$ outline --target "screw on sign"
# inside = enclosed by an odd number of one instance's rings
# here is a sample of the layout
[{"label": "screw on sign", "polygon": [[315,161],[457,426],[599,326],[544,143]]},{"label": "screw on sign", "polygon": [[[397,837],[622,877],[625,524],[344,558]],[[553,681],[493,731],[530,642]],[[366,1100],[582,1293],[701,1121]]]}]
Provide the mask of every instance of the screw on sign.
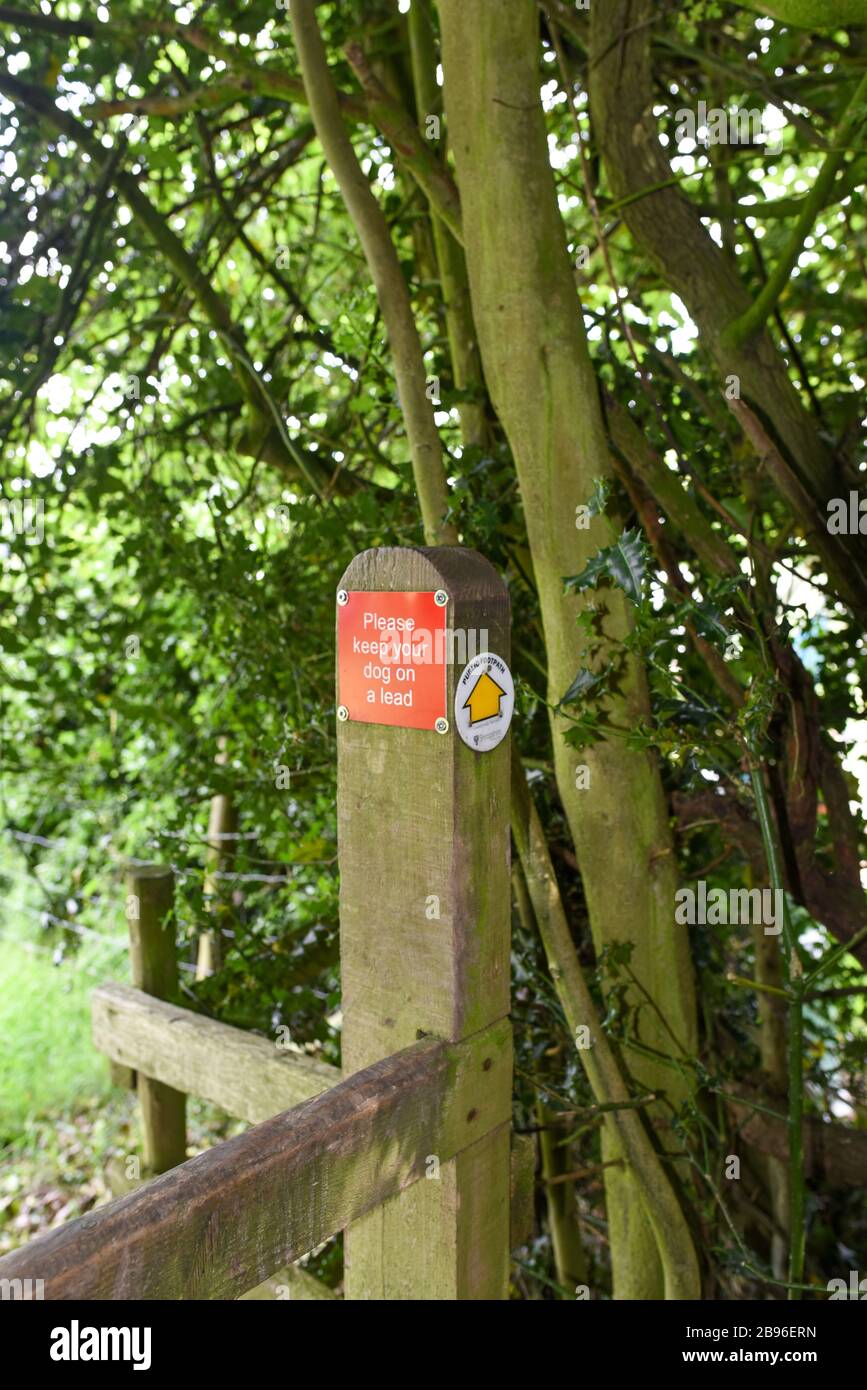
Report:
[{"label": "screw on sign", "polygon": [[445,640],[448,597],[444,591],[340,591],[338,595],[338,715],[339,719],[447,733]]}]

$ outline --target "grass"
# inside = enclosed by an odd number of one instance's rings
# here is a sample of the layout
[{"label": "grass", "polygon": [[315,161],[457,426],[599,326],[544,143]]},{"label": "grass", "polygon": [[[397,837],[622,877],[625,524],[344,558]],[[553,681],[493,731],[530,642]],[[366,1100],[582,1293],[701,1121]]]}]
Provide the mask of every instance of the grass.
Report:
[{"label": "grass", "polygon": [[[0,944],[0,1254],[4,1254],[49,1229],[81,1215],[111,1198],[109,1169],[125,1167],[130,1158],[142,1156],[135,1094],[111,1087],[107,1060],[94,1049],[90,1035],[90,991],[101,980],[126,977],[125,959],[101,943],[89,939],[75,955],[56,965],[42,943],[7,936]],[[204,1101],[188,1098],[188,1154],[194,1154],[247,1127]]]},{"label": "grass", "polygon": [[[101,980],[129,980],[125,930],[110,934],[97,919],[92,925],[103,937],[85,936],[64,943],[63,933],[47,931],[32,894],[5,895],[0,918],[0,1256],[53,1228],[71,1221],[125,1191],[142,1158],[138,1107],[134,1093],[111,1086],[107,1059],[94,1049],[90,1028],[90,993]],[[189,1096],[187,1106],[187,1150],[189,1157],[248,1127],[207,1102]],[[339,1277],[339,1242],[331,1242],[317,1263]],[[5,875],[0,845],[0,882]]]},{"label": "grass", "polygon": [[106,1062],[96,1053],[90,1040],[89,995],[96,980],[84,967],[95,968],[94,956],[104,956],[103,948],[83,952],[74,960],[55,966],[50,954],[32,953],[24,942],[0,941],[0,978],[4,983],[0,996],[0,1147],[23,1140],[36,1120],[82,1099],[105,1097],[109,1089]]},{"label": "grass", "polygon": [[83,951],[55,965],[51,949],[22,937],[8,937],[0,942],[0,1157],[0,1254],[7,1251],[56,1224],[83,1213],[110,1195],[104,1177],[104,1158],[125,1129],[131,1134],[132,1098],[110,1089],[107,1064],[90,1041],[89,994],[99,975],[107,977],[113,972],[103,944],[86,942]]}]

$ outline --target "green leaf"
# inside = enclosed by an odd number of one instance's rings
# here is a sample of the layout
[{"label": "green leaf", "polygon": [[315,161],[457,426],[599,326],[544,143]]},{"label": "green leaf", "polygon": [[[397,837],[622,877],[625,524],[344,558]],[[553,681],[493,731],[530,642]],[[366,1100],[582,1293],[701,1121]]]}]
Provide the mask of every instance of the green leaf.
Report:
[{"label": "green leaf", "polygon": [[735,496],[726,496],[720,500],[723,507],[745,532],[749,531],[750,519],[748,507],[742,498]]},{"label": "green leaf", "polygon": [[671,723],[680,727],[697,726],[703,731],[712,722],[719,719],[719,713],[690,699],[679,699],[667,697],[658,702],[656,712],[661,723]]},{"label": "green leaf", "polygon": [[591,517],[602,515],[605,511],[612,488],[611,480],[603,478],[594,478],[594,489],[588,503],[588,509]]},{"label": "green leaf", "polygon": [[613,582],[621,588],[634,603],[641,603],[642,589],[647,563],[647,552],[641,533],[635,530],[624,531],[614,545],[602,549],[593,557],[579,574],[565,579],[566,589],[579,592],[596,586],[602,581]]},{"label": "green leaf", "polygon": [[606,685],[611,670],[610,665],[597,674],[586,668],[581,668],[560,702],[561,706],[578,703],[580,699],[588,697],[593,692],[599,694]]},{"label": "green leaf", "polygon": [[705,638],[722,646],[726,644],[730,634],[723,622],[719,611],[712,605],[706,602],[698,603],[691,602],[684,606],[684,615],[687,620],[691,619],[698,634]]}]

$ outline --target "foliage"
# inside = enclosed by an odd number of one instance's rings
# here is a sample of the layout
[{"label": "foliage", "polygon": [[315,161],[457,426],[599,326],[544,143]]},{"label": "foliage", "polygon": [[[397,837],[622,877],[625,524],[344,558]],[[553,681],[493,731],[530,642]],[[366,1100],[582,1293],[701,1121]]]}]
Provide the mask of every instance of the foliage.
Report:
[{"label": "foliage", "polygon": [[[32,880],[30,942],[52,951],[65,972],[3,960],[9,975],[0,1035],[16,1042],[20,1095],[7,1097],[10,1132],[40,1111],[84,1088],[102,1094],[76,1042],[45,1092],[36,1085],[59,1018],[79,1017],[83,928],[121,933],[119,863],[127,856],[171,861],[179,879],[177,918],[187,967],[216,906],[231,934],[223,970],[203,982],[184,972],[188,1001],[219,1018],[267,1033],[288,1022],[294,1040],[339,1061],[333,649],[334,589],[350,557],[367,546],[420,544],[422,534],[401,413],[374,289],[302,96],[286,13],[265,0],[180,7],[129,0],[94,9],[58,2],[51,14],[74,22],[69,33],[38,22],[43,6],[0,28],[5,69],[91,133],[57,129],[8,86],[0,108],[0,419],[3,496],[44,505],[42,536],[2,533],[2,819],[11,868]],[[752,885],[756,862],[731,830],[739,810],[750,816],[747,764],[766,759],[784,780],[802,701],[820,738],[837,749],[863,737],[867,665],[863,617],[837,600],[820,561],[722,399],[717,371],[688,311],[623,222],[586,109],[583,16],[562,37],[577,84],[581,147],[546,22],[540,32],[540,85],[567,246],[592,248],[578,279],[593,361],[603,392],[625,407],[653,457],[736,561],[725,576],[624,470],[598,483],[588,509],[617,527],[565,586],[588,600],[581,619],[587,654],[560,702],[575,750],[615,737],[659,762],[675,819],[681,875],[727,888]],[[678,107],[770,104],[786,115],[782,154],[720,146],[673,154],[673,175],[754,300],[780,256],[859,67],[863,35],[793,29],[730,3],[662,5],[651,35],[659,129],[672,154]],[[484,443],[463,440],[459,408],[473,394],[456,385],[428,208],[395,151],[363,112],[351,121],[352,142],[388,220],[440,400],[437,413],[459,533],[504,572],[512,594],[520,752],[538,775],[535,788],[582,963],[593,966],[585,903],[554,782],[537,582],[509,447],[486,398]],[[864,154],[854,151],[811,232],[769,329],[817,431],[854,471],[863,403]],[[703,1104],[716,1088],[751,1077],[760,1063],[757,996],[728,980],[757,968],[748,932],[693,931],[703,1024],[702,1056],[689,1062],[708,1091],[677,1123],[683,1140],[712,1165],[725,1150]],[[518,1121],[532,1127],[538,1094],[574,1111],[593,1104],[536,938],[516,919],[514,969]],[[808,1004],[805,1078],[810,1111],[864,1128],[865,995],[854,991]],[[344,46],[359,37],[396,93],[413,107],[403,17],[388,0],[317,7],[334,76],[342,93],[360,98]],[[604,646],[600,628],[611,584],[636,606],[633,637],[650,689],[652,717],[628,729],[613,727],[605,701],[623,679],[625,651]],[[820,1190],[812,1277],[820,1284],[866,1220],[855,1199]],[[240,834],[217,901],[205,894],[207,809],[217,793],[232,796]],[[626,954],[596,962],[608,1027],[626,1049],[636,1032]],[[126,170],[190,259],[182,269],[122,194],[117,171]],[[811,843],[819,867],[834,865],[839,809],[821,785]],[[552,1295],[550,1249],[545,1241],[530,1252],[520,1291]],[[707,1187],[699,1204],[708,1249],[728,1250],[729,1229]],[[739,1251],[714,1274],[724,1295],[757,1291]],[[235,341],[218,331],[191,267],[228,307]],[[577,1189],[588,1232],[604,1230],[598,1182]],[[826,989],[857,990],[864,980],[849,956],[822,980]],[[744,691],[739,706],[726,701],[702,643]],[[801,938],[831,944],[826,924],[800,904]],[[597,1123],[571,1149],[582,1166],[599,1162]],[[848,828],[850,859],[867,859],[861,819]],[[607,1279],[604,1240],[589,1235],[598,1273]],[[23,1010],[36,1037],[25,1078]],[[584,193],[585,158],[606,245]],[[784,653],[794,652],[809,678],[797,687]],[[249,378],[259,382],[265,413],[250,409]],[[709,788],[728,814],[707,814]],[[748,1242],[764,1239],[744,1218]]]}]

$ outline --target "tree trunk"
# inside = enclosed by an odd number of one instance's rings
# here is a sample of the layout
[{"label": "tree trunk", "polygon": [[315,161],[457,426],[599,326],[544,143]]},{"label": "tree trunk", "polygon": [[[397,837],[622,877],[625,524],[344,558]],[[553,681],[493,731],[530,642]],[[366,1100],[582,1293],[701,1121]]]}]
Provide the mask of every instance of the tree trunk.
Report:
[{"label": "tree trunk", "polygon": [[[658,137],[650,46],[651,25],[658,11],[651,0],[611,0],[593,5],[590,14],[590,100],[595,132],[613,195],[624,202],[623,217],[638,247],[684,302],[699,329],[703,345],[716,362],[721,394],[729,377],[737,377],[743,408],[735,412],[739,421],[763,422],[775,449],[774,460],[761,458],[825,567],[837,591],[858,614],[867,614],[867,544],[848,536],[844,547],[826,529],[826,503],[831,497],[846,496],[851,480],[846,463],[832,454],[790,380],[788,368],[766,328],[742,345],[732,343],[729,331],[753,303],[733,263],[714,242],[689,198],[672,186],[672,167]],[[750,441],[756,446],[755,427]]]},{"label": "tree trunk", "polygon": [[[576,511],[593,493],[594,480],[610,474],[608,447],[549,162],[538,75],[538,12],[533,0],[513,0],[494,6],[484,0],[440,0],[447,119],[462,199],[464,234],[473,308],[486,381],[515,458],[538,586],[548,657],[550,705],[556,706],[582,664],[583,639],[575,622],[589,598],[564,594],[563,577],[576,572],[612,535],[610,522],[599,516],[587,530],[576,529]],[[696,1033],[694,987],[687,938],[672,922],[677,872],[658,767],[650,755],[628,751],[621,740],[607,738],[578,756],[563,740],[569,722],[552,707],[551,717],[557,784],[574,840],[597,951],[614,942],[633,942],[632,970],[655,1006],[642,1008],[639,1027],[642,1043],[663,1053],[694,1053]],[[605,1170],[616,1298],[655,1298],[663,1295],[663,1277],[655,1236],[629,1167]],[[619,648],[633,626],[629,603],[618,588],[589,600],[598,604],[607,653],[623,659],[621,682],[606,709],[612,723],[627,731],[648,715],[648,693],[641,666]],[[686,1071],[633,1052],[632,1073],[643,1087],[666,1093],[676,1106],[687,1092]],[[616,1135],[605,1139],[605,1159],[622,1157]],[[576,764],[589,767],[589,789],[576,786]]]},{"label": "tree trunk", "polygon": [[[473,322],[466,265],[462,247],[431,204],[431,222],[442,291],[454,382],[459,390],[474,389],[479,399],[461,401],[459,408],[463,445],[483,445],[485,438],[484,392],[481,365]],[[436,81],[437,56],[428,0],[414,0],[408,18],[413,76],[418,120],[420,124],[440,110],[441,98]],[[445,131],[440,138],[445,146]]]}]

